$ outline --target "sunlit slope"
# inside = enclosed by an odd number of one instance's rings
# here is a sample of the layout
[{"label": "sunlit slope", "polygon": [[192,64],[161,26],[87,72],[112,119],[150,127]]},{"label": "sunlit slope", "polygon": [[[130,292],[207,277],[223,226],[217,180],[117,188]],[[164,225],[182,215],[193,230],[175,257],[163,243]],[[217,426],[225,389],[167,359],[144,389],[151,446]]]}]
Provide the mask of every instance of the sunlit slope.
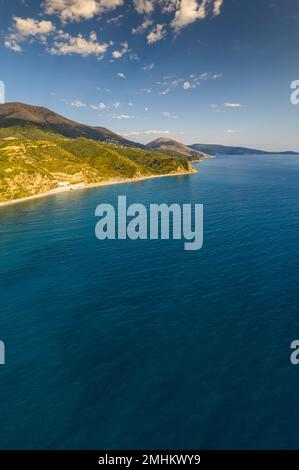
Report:
[{"label": "sunlit slope", "polygon": [[61,187],[65,183],[71,185],[80,183],[86,185],[99,183],[111,180],[131,179],[145,176],[187,172],[192,170],[190,163],[183,157],[169,157],[156,151],[143,150],[99,143],[85,138],[73,139],[58,138],[54,133],[41,131],[31,126],[11,129],[9,134],[6,129],[0,129],[0,201],[7,201],[43,193]]}]

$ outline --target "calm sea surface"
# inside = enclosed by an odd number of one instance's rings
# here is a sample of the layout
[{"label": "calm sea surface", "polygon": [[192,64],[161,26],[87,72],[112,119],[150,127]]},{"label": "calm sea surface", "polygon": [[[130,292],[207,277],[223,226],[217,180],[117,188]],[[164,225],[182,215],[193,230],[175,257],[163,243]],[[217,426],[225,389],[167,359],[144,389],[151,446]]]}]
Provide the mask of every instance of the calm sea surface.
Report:
[{"label": "calm sea surface", "polygon": [[[195,175],[157,179],[59,195],[0,209],[0,338],[6,345],[6,366],[0,366],[0,449],[132,449],[147,448],[254,449],[299,448],[299,368],[290,364],[290,341],[299,338],[299,156],[227,156],[207,161],[197,168],[201,171]],[[203,203],[205,220],[204,248],[197,252],[185,252],[182,241],[99,241],[94,236],[96,206],[103,202],[116,204],[118,195],[127,195],[128,203]]]}]

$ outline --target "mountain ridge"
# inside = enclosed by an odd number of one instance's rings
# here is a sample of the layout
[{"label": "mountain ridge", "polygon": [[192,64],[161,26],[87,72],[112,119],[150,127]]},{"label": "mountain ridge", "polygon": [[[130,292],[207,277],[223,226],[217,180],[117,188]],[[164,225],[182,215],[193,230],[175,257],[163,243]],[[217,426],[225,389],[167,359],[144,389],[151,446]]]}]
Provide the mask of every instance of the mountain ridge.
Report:
[{"label": "mountain ridge", "polygon": [[29,123],[43,130],[51,131],[67,138],[78,138],[83,137],[98,141],[103,142],[134,147],[143,148],[144,146],[124,138],[104,127],[96,126],[91,126],[74,121],[63,116],[45,107],[26,104],[18,102],[9,102],[11,103],[0,104],[0,128],[7,128],[17,126],[23,127]]},{"label": "mountain ridge", "polygon": [[38,106],[17,102],[9,102],[4,104],[0,104],[0,138],[7,135],[10,136],[10,129],[14,127],[17,135],[23,138],[31,138],[32,134],[37,138],[45,133],[47,138],[55,137],[51,133],[59,135],[66,138],[85,138],[114,145],[144,149],[154,149],[178,154],[186,157],[198,159],[205,158],[217,155],[233,155],[254,154],[265,155],[273,154],[298,155],[299,152],[291,151],[272,152],[256,149],[238,146],[228,146],[216,144],[197,144],[186,145],[176,140],[164,137],[160,137],[144,145],[127,139],[104,127],[100,126],[92,126],[74,121],[59,114],[43,106]]},{"label": "mountain ridge", "polygon": [[229,146],[213,144],[193,144],[188,146],[193,149],[205,152],[212,155],[241,155],[245,154],[266,155],[276,154],[287,155],[298,155],[298,152],[290,151],[274,152],[266,151],[258,149],[244,147],[236,146]]},{"label": "mountain ridge", "polygon": [[186,157],[188,153],[188,149],[192,151],[201,153],[203,158],[219,155],[242,155],[246,154],[269,155],[273,154],[282,155],[298,155],[299,152],[291,151],[271,152],[258,149],[236,146],[229,146],[213,144],[198,144],[186,145],[179,142],[175,140],[170,138],[160,137],[146,144],[146,147],[151,148],[162,150],[177,151],[175,152],[183,154],[183,150],[184,148]]},{"label": "mountain ridge", "polygon": [[160,137],[146,144],[146,148],[157,149],[172,152],[182,155],[187,157],[196,159],[196,160],[209,157],[207,153],[193,149],[189,146],[185,145],[182,143],[170,138]]}]

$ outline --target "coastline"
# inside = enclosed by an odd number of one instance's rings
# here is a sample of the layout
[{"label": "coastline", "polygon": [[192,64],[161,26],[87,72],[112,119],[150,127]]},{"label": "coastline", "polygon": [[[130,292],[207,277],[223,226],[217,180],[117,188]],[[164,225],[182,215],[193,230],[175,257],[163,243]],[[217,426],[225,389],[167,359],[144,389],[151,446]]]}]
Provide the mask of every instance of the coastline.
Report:
[{"label": "coastline", "polygon": [[198,172],[193,166],[193,171],[187,172],[171,173],[160,175],[155,175],[143,176],[135,178],[126,178],[121,180],[113,179],[98,183],[93,183],[86,185],[83,187],[74,188],[70,188],[64,189],[60,191],[54,191],[52,190],[47,192],[8,201],[0,202],[0,209],[4,207],[29,201],[33,200],[52,196],[64,193],[70,193],[76,191],[90,189],[98,188],[99,187],[113,185],[129,183],[133,183],[145,180],[159,178],[174,176],[182,176],[191,175]]}]

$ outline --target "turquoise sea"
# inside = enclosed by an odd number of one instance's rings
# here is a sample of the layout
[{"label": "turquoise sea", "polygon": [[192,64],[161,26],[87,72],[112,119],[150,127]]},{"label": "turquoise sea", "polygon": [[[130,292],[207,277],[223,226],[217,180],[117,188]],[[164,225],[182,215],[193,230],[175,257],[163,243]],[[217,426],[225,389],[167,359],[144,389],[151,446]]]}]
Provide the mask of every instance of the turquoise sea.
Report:
[{"label": "turquoise sea", "polygon": [[[0,366],[0,449],[9,449],[294,449],[299,447],[299,367],[290,365],[290,342],[299,338],[299,156],[222,156],[197,165],[199,171],[196,175],[162,178],[53,196],[0,209],[0,338],[6,344],[6,366]],[[204,248],[197,252],[184,251],[182,241],[98,241],[95,236],[95,207],[102,202],[116,204],[118,195],[126,195],[129,203],[204,203]]]}]

